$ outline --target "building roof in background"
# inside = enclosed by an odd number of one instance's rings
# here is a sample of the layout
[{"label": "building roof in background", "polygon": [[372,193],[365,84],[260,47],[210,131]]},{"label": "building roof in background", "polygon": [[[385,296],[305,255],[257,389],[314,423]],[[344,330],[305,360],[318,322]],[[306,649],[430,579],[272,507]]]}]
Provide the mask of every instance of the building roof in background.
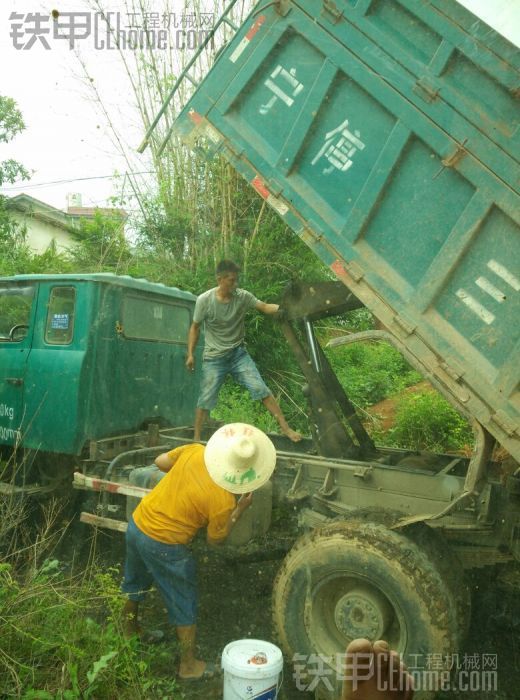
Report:
[{"label": "building roof in background", "polygon": [[41,220],[68,231],[74,231],[77,227],[77,220],[72,216],[27,194],[21,194],[7,199],[7,207],[29,215],[37,219]]},{"label": "building roof in background", "polygon": [[117,208],[85,207],[69,207],[66,212],[45,203],[29,195],[23,193],[14,197],[8,198],[7,203],[7,207],[27,214],[37,219],[41,220],[68,231],[72,231],[77,230],[80,218],[92,219],[97,212],[105,216],[117,217],[124,222],[129,217],[125,210]]},{"label": "building roof in background", "polygon": [[88,207],[72,207],[68,206],[67,213],[72,216],[77,217],[94,218],[95,214],[99,212],[101,215],[120,218],[124,220],[128,219],[128,214],[124,209],[114,208]]}]

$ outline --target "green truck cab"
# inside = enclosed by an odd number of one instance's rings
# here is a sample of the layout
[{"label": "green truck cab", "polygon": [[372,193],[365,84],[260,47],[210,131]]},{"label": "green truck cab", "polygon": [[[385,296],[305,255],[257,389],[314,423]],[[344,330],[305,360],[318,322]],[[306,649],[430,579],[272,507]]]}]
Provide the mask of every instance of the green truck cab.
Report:
[{"label": "green truck cab", "polygon": [[57,482],[70,479],[74,464],[94,451],[98,441],[109,439],[114,445],[130,444],[139,445],[137,437],[150,427],[165,428],[191,424],[198,392],[199,372],[188,372],[185,367],[186,344],[196,296],[181,290],[128,277],[100,274],[24,275],[0,279],[0,445],[4,459],[16,454],[10,461],[15,471],[14,485],[27,490],[50,489]]}]

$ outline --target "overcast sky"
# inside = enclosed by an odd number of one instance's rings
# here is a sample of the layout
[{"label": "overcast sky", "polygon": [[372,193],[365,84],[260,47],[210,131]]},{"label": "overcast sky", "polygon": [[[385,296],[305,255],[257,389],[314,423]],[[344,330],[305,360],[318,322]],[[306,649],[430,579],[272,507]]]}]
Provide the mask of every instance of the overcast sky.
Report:
[{"label": "overcast sky", "polygon": [[[128,167],[113,145],[105,120],[100,114],[85,83],[81,66],[65,41],[48,40],[52,49],[46,50],[38,40],[30,50],[17,50],[12,44],[10,16],[12,12],[48,14],[52,4],[38,0],[1,0],[0,15],[0,93],[15,98],[23,114],[27,129],[7,146],[0,146],[0,161],[12,156],[35,172],[30,183],[17,183],[16,188],[6,187],[1,192],[11,195],[25,192],[58,208],[66,208],[66,193],[81,192],[84,206],[104,206],[115,191],[112,177],[116,169],[122,172]],[[135,149],[143,136],[140,124],[134,114],[116,51],[95,50],[91,39],[78,42],[91,76],[109,104],[114,118],[122,128],[134,170],[148,170],[147,158],[137,156]],[[460,0],[462,4],[478,14],[502,34],[520,46],[520,0]],[[67,1],[67,11],[85,10],[84,3]],[[170,0],[171,9],[181,12],[185,0]],[[161,11],[165,3],[158,0],[154,5]],[[110,9],[117,9],[117,2],[111,0]],[[56,181],[60,184],[38,185]]]},{"label": "overcast sky", "polygon": [[[32,11],[48,14],[50,5],[39,0],[22,1],[16,0],[3,0],[0,12],[0,66],[7,66],[7,70],[2,69],[0,87],[2,94],[15,98],[24,118],[27,128],[9,146],[0,149],[0,159],[11,156],[22,162],[34,174],[30,182],[17,184],[20,189],[4,188],[3,193],[14,195],[23,191],[58,208],[65,208],[67,192],[82,193],[84,206],[105,205],[114,192],[112,177],[115,170],[123,172],[127,166],[112,142],[110,131],[86,83],[84,72],[74,52],[70,50],[66,41],[57,41],[49,38],[50,50],[46,50],[38,41],[28,50],[17,50],[12,44],[10,14],[14,11],[26,13]],[[135,149],[142,137],[141,127],[137,120],[125,84],[124,75],[116,51],[96,50],[89,39],[77,43],[87,65],[89,74],[103,94],[114,117],[118,121],[137,170],[149,169],[146,157],[138,158]],[[68,182],[42,187],[34,185],[64,180]],[[69,2],[66,9],[73,12],[74,3]],[[81,3],[77,3],[75,9],[85,10]]]}]

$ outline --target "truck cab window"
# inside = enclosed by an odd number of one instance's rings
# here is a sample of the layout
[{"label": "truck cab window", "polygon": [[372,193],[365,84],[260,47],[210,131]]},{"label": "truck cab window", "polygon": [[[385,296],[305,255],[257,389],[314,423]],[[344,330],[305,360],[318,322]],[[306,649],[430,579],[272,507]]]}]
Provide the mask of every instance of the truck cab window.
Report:
[{"label": "truck cab window", "polygon": [[73,339],[75,310],[76,293],[74,287],[54,287],[50,293],[45,333],[45,342],[49,344],[60,345],[67,345],[71,343]]},{"label": "truck cab window", "polygon": [[128,296],[123,300],[122,317],[123,334],[127,338],[178,343],[186,344],[190,321],[190,315],[188,307],[150,299]]},{"label": "truck cab window", "polygon": [[14,286],[8,286],[6,287],[0,287],[0,342],[19,342],[26,337],[29,326],[29,322],[35,290],[33,286],[24,287]]}]

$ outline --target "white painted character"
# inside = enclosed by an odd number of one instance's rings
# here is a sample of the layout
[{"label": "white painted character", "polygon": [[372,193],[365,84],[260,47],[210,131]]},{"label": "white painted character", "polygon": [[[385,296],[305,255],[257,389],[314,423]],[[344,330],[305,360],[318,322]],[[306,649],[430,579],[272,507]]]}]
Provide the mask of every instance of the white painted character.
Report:
[{"label": "white painted character", "polygon": [[490,326],[496,319],[496,315],[492,312],[497,310],[496,304],[502,304],[507,301],[511,294],[511,290],[518,292],[520,291],[520,279],[514,274],[503,264],[491,258],[487,263],[487,278],[483,273],[475,280],[475,284],[480,290],[480,294],[483,292],[494,301],[487,299],[488,307],[464,288],[460,288],[454,293],[481,321]]},{"label": "white painted character", "polygon": [[324,156],[331,166],[323,168],[323,174],[330,174],[333,170],[346,171],[353,165],[353,156],[359,150],[364,150],[365,145],[360,138],[360,132],[356,129],[353,133],[348,128],[349,122],[346,118],[343,123],[335,129],[327,133],[325,137],[325,143],[312,161],[312,166]]},{"label": "white painted character", "polygon": [[[265,105],[261,105],[259,110],[260,114],[265,115],[270,111],[278,99],[281,99],[288,107],[292,107],[296,98],[304,88],[304,84],[298,81],[296,77],[296,69],[292,68],[288,71],[279,64],[273,71],[270,76],[263,84],[274,94]],[[289,86],[289,94],[283,90],[287,90],[287,85]],[[287,84],[283,85],[283,81]],[[282,81],[282,86],[279,85]]]}]

